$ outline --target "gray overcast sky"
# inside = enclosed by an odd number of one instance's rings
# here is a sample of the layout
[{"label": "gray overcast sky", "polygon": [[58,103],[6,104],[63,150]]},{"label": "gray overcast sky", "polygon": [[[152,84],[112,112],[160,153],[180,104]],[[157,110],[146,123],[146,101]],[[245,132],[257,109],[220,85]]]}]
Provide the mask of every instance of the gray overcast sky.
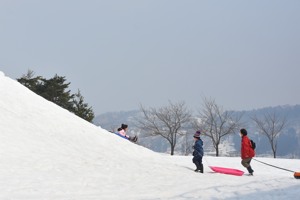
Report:
[{"label": "gray overcast sky", "polygon": [[254,0],[250,1],[232,0],[191,0],[187,1],[181,0],[86,0],[82,1],[66,0],[0,0],[0,70],[13,79],[20,77],[30,69],[37,75],[50,78],[57,74],[65,77],[70,83],[74,94],[79,88],[87,103],[94,108],[95,115],[112,111],[125,111],[138,109],[140,104],[150,107],[158,107],[168,105],[168,100],[175,102],[184,101],[191,110],[200,108],[203,96],[213,98],[226,109],[246,110],[264,107],[300,103],[300,0]]}]

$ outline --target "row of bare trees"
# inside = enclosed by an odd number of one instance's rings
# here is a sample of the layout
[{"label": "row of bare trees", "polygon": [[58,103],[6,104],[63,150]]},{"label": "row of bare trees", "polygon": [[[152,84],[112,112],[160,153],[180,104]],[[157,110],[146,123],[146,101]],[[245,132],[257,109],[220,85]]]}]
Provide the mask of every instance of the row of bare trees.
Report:
[{"label": "row of bare trees", "polygon": [[[169,105],[159,108],[151,108],[147,109],[141,105],[141,111],[143,116],[137,120],[139,126],[146,134],[154,136],[160,136],[164,139],[167,140],[170,145],[171,155],[174,155],[174,151],[177,143],[178,137],[186,135],[189,128],[196,130],[201,130],[204,136],[207,136],[211,140],[217,156],[219,156],[219,146],[224,138],[227,136],[238,132],[240,128],[244,127],[246,125],[242,121],[243,114],[238,114],[231,111],[227,111],[222,108],[222,106],[218,105],[214,99],[203,98],[203,106],[201,110],[198,110],[198,116],[193,117],[190,110],[189,111],[184,102],[173,103],[169,100]],[[276,158],[277,142],[278,137],[283,131],[286,126],[287,122],[286,118],[281,118],[275,113],[267,113],[262,117],[254,116],[250,118],[255,122],[258,132],[266,136],[271,146],[274,158]]]}]

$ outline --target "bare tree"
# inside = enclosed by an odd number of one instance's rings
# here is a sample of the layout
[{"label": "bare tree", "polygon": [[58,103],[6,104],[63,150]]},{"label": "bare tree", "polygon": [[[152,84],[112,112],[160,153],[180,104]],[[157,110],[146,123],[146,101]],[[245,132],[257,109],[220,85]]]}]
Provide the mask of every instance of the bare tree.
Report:
[{"label": "bare tree", "polygon": [[194,120],[193,124],[194,130],[201,130],[204,136],[208,136],[212,141],[213,146],[216,151],[216,156],[219,156],[219,145],[224,137],[230,134],[234,134],[242,124],[240,122],[243,114],[235,114],[229,111],[224,111],[222,107],[217,104],[214,99],[210,99],[204,98],[204,102],[203,109],[199,111],[199,115],[200,115],[198,119]]},{"label": "bare tree", "polygon": [[287,123],[286,117],[279,117],[278,114],[277,115],[275,111],[271,113],[267,112],[260,118],[255,115],[252,118],[256,125],[259,130],[259,132],[267,137],[271,146],[274,158],[276,158],[277,148],[277,140],[279,136],[282,132],[285,127],[286,127]]},{"label": "bare tree", "polygon": [[139,127],[150,134],[154,136],[158,135],[162,137],[168,141],[170,145],[171,149],[171,155],[174,155],[174,151],[177,141],[178,135],[182,135],[186,132],[181,130],[185,124],[189,122],[191,117],[190,111],[187,109],[184,102],[176,103],[174,104],[169,101],[169,105],[164,107],[158,108],[159,109],[153,108],[146,109],[142,106],[140,108],[143,114],[143,119],[138,120]]}]

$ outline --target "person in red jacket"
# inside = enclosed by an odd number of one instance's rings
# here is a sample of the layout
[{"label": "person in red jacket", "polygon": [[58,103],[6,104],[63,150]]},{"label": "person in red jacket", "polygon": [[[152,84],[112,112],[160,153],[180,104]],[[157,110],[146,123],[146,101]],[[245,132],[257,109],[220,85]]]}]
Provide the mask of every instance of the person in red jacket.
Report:
[{"label": "person in red jacket", "polygon": [[241,140],[241,157],[242,159],[241,164],[248,170],[249,174],[249,175],[253,175],[254,170],[252,168],[250,164],[252,159],[255,155],[255,152],[253,148],[252,147],[250,139],[248,138],[246,129],[241,129],[240,131],[240,135],[242,139]]}]

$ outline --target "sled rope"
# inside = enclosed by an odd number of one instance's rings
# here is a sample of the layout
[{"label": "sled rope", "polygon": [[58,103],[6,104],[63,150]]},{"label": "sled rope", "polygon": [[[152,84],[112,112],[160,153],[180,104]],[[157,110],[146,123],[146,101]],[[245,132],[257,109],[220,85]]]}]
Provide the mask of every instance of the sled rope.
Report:
[{"label": "sled rope", "polygon": [[208,166],[210,166],[210,165],[206,157],[205,156],[203,157]]},{"label": "sled rope", "polygon": [[262,163],[269,166],[283,170],[287,171],[295,173],[294,172],[294,171],[287,169],[283,168],[273,165],[263,162],[253,158],[253,160],[257,161],[258,162]]}]

